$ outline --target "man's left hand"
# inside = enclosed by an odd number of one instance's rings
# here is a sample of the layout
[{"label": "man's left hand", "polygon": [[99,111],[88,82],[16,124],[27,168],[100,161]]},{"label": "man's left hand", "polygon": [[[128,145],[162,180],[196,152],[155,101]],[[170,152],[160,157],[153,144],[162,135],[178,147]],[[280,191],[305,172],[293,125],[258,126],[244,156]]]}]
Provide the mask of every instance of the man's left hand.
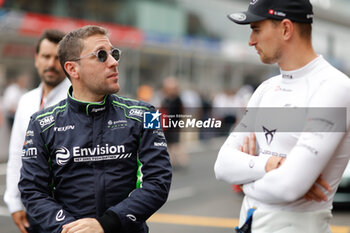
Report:
[{"label": "man's left hand", "polygon": [[104,231],[102,227],[98,221],[94,218],[83,218],[70,223],[63,226],[62,229],[61,233],[73,233],[77,232],[82,233],[92,233],[90,232],[99,233],[104,233]]},{"label": "man's left hand", "polygon": [[331,186],[322,178],[322,175],[320,175],[316,181],[306,194],[303,197],[309,201],[314,201],[312,200],[319,202],[323,201],[327,201],[327,195],[322,191],[320,187],[323,187],[326,191],[331,192],[332,190]]}]

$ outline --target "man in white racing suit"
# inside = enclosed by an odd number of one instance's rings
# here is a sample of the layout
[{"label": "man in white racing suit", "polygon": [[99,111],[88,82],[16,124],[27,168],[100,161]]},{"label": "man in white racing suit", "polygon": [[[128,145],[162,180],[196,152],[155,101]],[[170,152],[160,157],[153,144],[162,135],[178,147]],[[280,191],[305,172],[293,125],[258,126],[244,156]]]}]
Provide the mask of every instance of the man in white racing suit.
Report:
[{"label": "man in white racing suit", "polygon": [[[350,152],[349,120],[346,116],[350,114],[350,81],[348,77],[333,67],[321,56],[314,52],[311,41],[312,7],[308,0],[285,1],[271,0],[252,0],[247,12],[234,13],[228,16],[233,21],[239,24],[249,24],[252,30],[248,45],[255,47],[263,63],[271,64],[278,63],[281,74],[271,78],[261,84],[250,99],[247,112],[242,121],[230,135],[220,150],[215,165],[216,178],[234,184],[242,184],[245,197],[241,207],[240,227],[244,225],[249,210],[255,207],[250,228],[246,232],[241,228],[236,232],[273,233],[293,233],[297,232],[310,233],[319,233],[330,232],[328,223],[331,218],[332,201],[344,170],[349,160]],[[306,119],[303,123],[304,130],[281,129],[280,119],[285,125],[297,121],[291,116],[286,118],[281,116],[270,118],[261,113],[263,108],[291,109],[291,107],[296,109],[301,108],[306,109]],[[249,138],[250,132],[256,132],[256,142],[260,152],[247,154],[240,146],[248,135]],[[343,110],[342,114],[329,114],[336,108]],[[316,109],[321,109],[322,114],[318,115]],[[255,114],[251,115],[251,109],[255,110]]]}]

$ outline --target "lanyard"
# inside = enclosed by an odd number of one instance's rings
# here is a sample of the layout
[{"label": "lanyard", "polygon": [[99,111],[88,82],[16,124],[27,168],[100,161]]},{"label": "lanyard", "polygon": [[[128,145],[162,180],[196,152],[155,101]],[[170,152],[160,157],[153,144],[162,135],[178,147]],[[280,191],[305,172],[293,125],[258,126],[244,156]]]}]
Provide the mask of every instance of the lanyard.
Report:
[{"label": "lanyard", "polygon": [[257,208],[250,208],[248,211],[246,220],[244,224],[243,224],[241,228],[237,227],[235,229],[235,233],[251,233],[251,226],[253,218],[253,214],[256,209]]}]

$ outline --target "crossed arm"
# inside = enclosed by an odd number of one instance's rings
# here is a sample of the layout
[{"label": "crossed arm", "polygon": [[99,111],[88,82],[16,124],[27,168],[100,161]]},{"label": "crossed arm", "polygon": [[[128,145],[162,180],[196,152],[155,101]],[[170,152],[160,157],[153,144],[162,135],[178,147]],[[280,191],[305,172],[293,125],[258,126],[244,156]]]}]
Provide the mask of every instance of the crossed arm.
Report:
[{"label": "crossed arm", "polygon": [[[319,202],[323,201],[327,201],[327,197],[323,191],[322,191],[321,187],[330,192],[332,190],[329,184],[322,177],[322,173],[304,196],[304,198],[308,200],[308,201],[312,201],[313,200]],[[252,156],[257,156],[255,155],[256,145],[256,138],[254,133],[250,133],[250,137],[247,136],[244,138],[242,146],[239,146],[239,151],[248,154]],[[277,169],[285,162],[286,158],[284,158],[276,156],[272,156],[266,161],[265,171],[268,172],[273,171],[271,170]]]}]

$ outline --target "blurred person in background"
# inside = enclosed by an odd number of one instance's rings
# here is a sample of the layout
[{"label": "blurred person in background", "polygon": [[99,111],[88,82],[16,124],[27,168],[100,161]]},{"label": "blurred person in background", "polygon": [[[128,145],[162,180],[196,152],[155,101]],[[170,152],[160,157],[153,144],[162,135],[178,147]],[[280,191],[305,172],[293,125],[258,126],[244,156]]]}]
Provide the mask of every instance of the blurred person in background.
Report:
[{"label": "blurred person in background", "polygon": [[233,126],[236,122],[237,118],[237,109],[242,106],[241,105],[240,99],[236,97],[236,90],[228,89],[230,88],[225,88],[224,92],[219,93],[214,97],[213,102],[213,111],[214,117],[221,120],[222,122],[222,128],[220,134],[220,135],[227,136]]},{"label": "blurred person in background", "polygon": [[29,122],[26,140],[31,142],[25,145],[22,160],[21,178],[19,184],[22,200],[28,212],[46,232],[112,233],[112,232],[146,233],[150,232],[145,221],[164,204],[168,196],[172,175],[170,162],[164,135],[161,129],[144,129],[143,124],[143,112],[153,111],[154,107],[145,102],[121,97],[115,94],[120,90],[118,67],[122,52],[111,44],[108,31],[103,27],[88,25],[70,32],[60,41],[58,52],[60,63],[72,84],[69,89],[67,98],[61,101],[56,105],[35,113]]},{"label": "blurred person in background", "polygon": [[194,117],[198,116],[198,112],[200,107],[201,107],[201,98],[198,92],[192,87],[188,87],[190,88],[185,88],[185,89],[181,91],[180,96],[182,102],[185,109],[185,113],[193,115],[193,117]]},{"label": "blurred person in background", "polygon": [[[252,30],[248,44],[255,47],[262,62],[268,64],[278,63],[281,74],[271,78],[261,84],[252,96],[248,104],[248,109],[241,122],[230,135],[220,150],[215,165],[215,173],[217,178],[233,184],[242,184],[245,197],[242,204],[238,232],[315,233],[315,232],[330,233],[329,222],[332,217],[331,211],[333,198],[350,157],[350,136],[349,129],[350,119],[345,116],[350,114],[350,81],[348,77],[329,64],[321,55],[317,55],[313,49],[311,37],[313,16],[312,6],[308,0],[281,1],[277,0],[252,0],[247,11],[229,15],[230,19],[239,24],[249,24]],[[306,122],[300,122],[306,131],[291,133],[280,130],[277,121],[267,117],[254,117],[248,121],[252,107],[261,109],[267,107],[282,108],[308,108]],[[329,111],[336,107],[345,109],[344,128]],[[321,116],[313,111],[314,107],[322,108],[326,113]],[[288,125],[296,119],[291,116],[283,122]],[[260,130],[256,135],[248,133],[246,129]],[[308,127],[315,130],[309,132]]]},{"label": "blurred person in background", "polygon": [[[210,95],[207,94],[211,92],[208,90],[201,90],[199,95],[201,100],[200,117],[200,119],[204,121],[212,117],[213,117],[212,109],[213,109]],[[215,133],[212,129],[200,128],[199,131],[199,139],[202,140],[207,140],[213,138],[211,137],[215,137]]]},{"label": "blurred person in background", "polygon": [[[176,77],[168,77],[163,80],[162,93],[163,98],[161,102],[161,113],[172,117],[167,118],[172,121],[177,121],[181,119],[178,115],[184,114],[184,108],[183,103],[180,96],[179,87],[178,81]],[[189,160],[188,155],[184,146],[180,141],[180,136],[181,130],[177,127],[164,128],[164,132],[167,142],[171,163],[174,169],[182,169],[187,168]]]},{"label": "blurred person in background", "polygon": [[10,84],[9,85],[5,90],[3,96],[3,110],[7,121],[7,125],[8,125],[10,130],[11,130],[14,120],[19,100],[23,94],[27,92],[27,88],[30,80],[30,76],[25,72],[23,72],[15,78],[14,82]]},{"label": "blurred person in background", "polygon": [[57,51],[59,42],[64,36],[63,32],[56,30],[45,30],[37,42],[35,56],[35,66],[41,81],[40,85],[22,96],[19,102],[11,134],[9,149],[9,155],[7,167],[6,188],[4,200],[7,205],[13,220],[22,233],[31,232],[41,232],[40,227],[26,213],[22,203],[18,186],[20,175],[20,169],[22,165],[21,157],[23,145],[33,143],[30,141],[25,141],[25,135],[31,132],[26,132],[31,115],[41,109],[54,105],[67,96],[67,92],[70,85],[69,81],[65,76],[58,59]]},{"label": "blurred person in background", "polygon": [[[200,96],[196,89],[190,85],[182,85],[186,87],[182,89],[180,93],[180,98],[183,104],[184,112],[182,112],[186,115],[191,116],[192,120],[193,118],[197,119],[201,119],[202,115],[201,116],[202,110],[202,104]],[[189,146],[191,144],[198,142],[200,129],[195,128],[188,132],[181,134],[181,140],[185,147]]]},{"label": "blurred person in background", "polygon": [[141,85],[137,90],[137,99],[146,102],[151,103],[153,98],[154,92],[153,88],[151,86],[147,85]]}]

